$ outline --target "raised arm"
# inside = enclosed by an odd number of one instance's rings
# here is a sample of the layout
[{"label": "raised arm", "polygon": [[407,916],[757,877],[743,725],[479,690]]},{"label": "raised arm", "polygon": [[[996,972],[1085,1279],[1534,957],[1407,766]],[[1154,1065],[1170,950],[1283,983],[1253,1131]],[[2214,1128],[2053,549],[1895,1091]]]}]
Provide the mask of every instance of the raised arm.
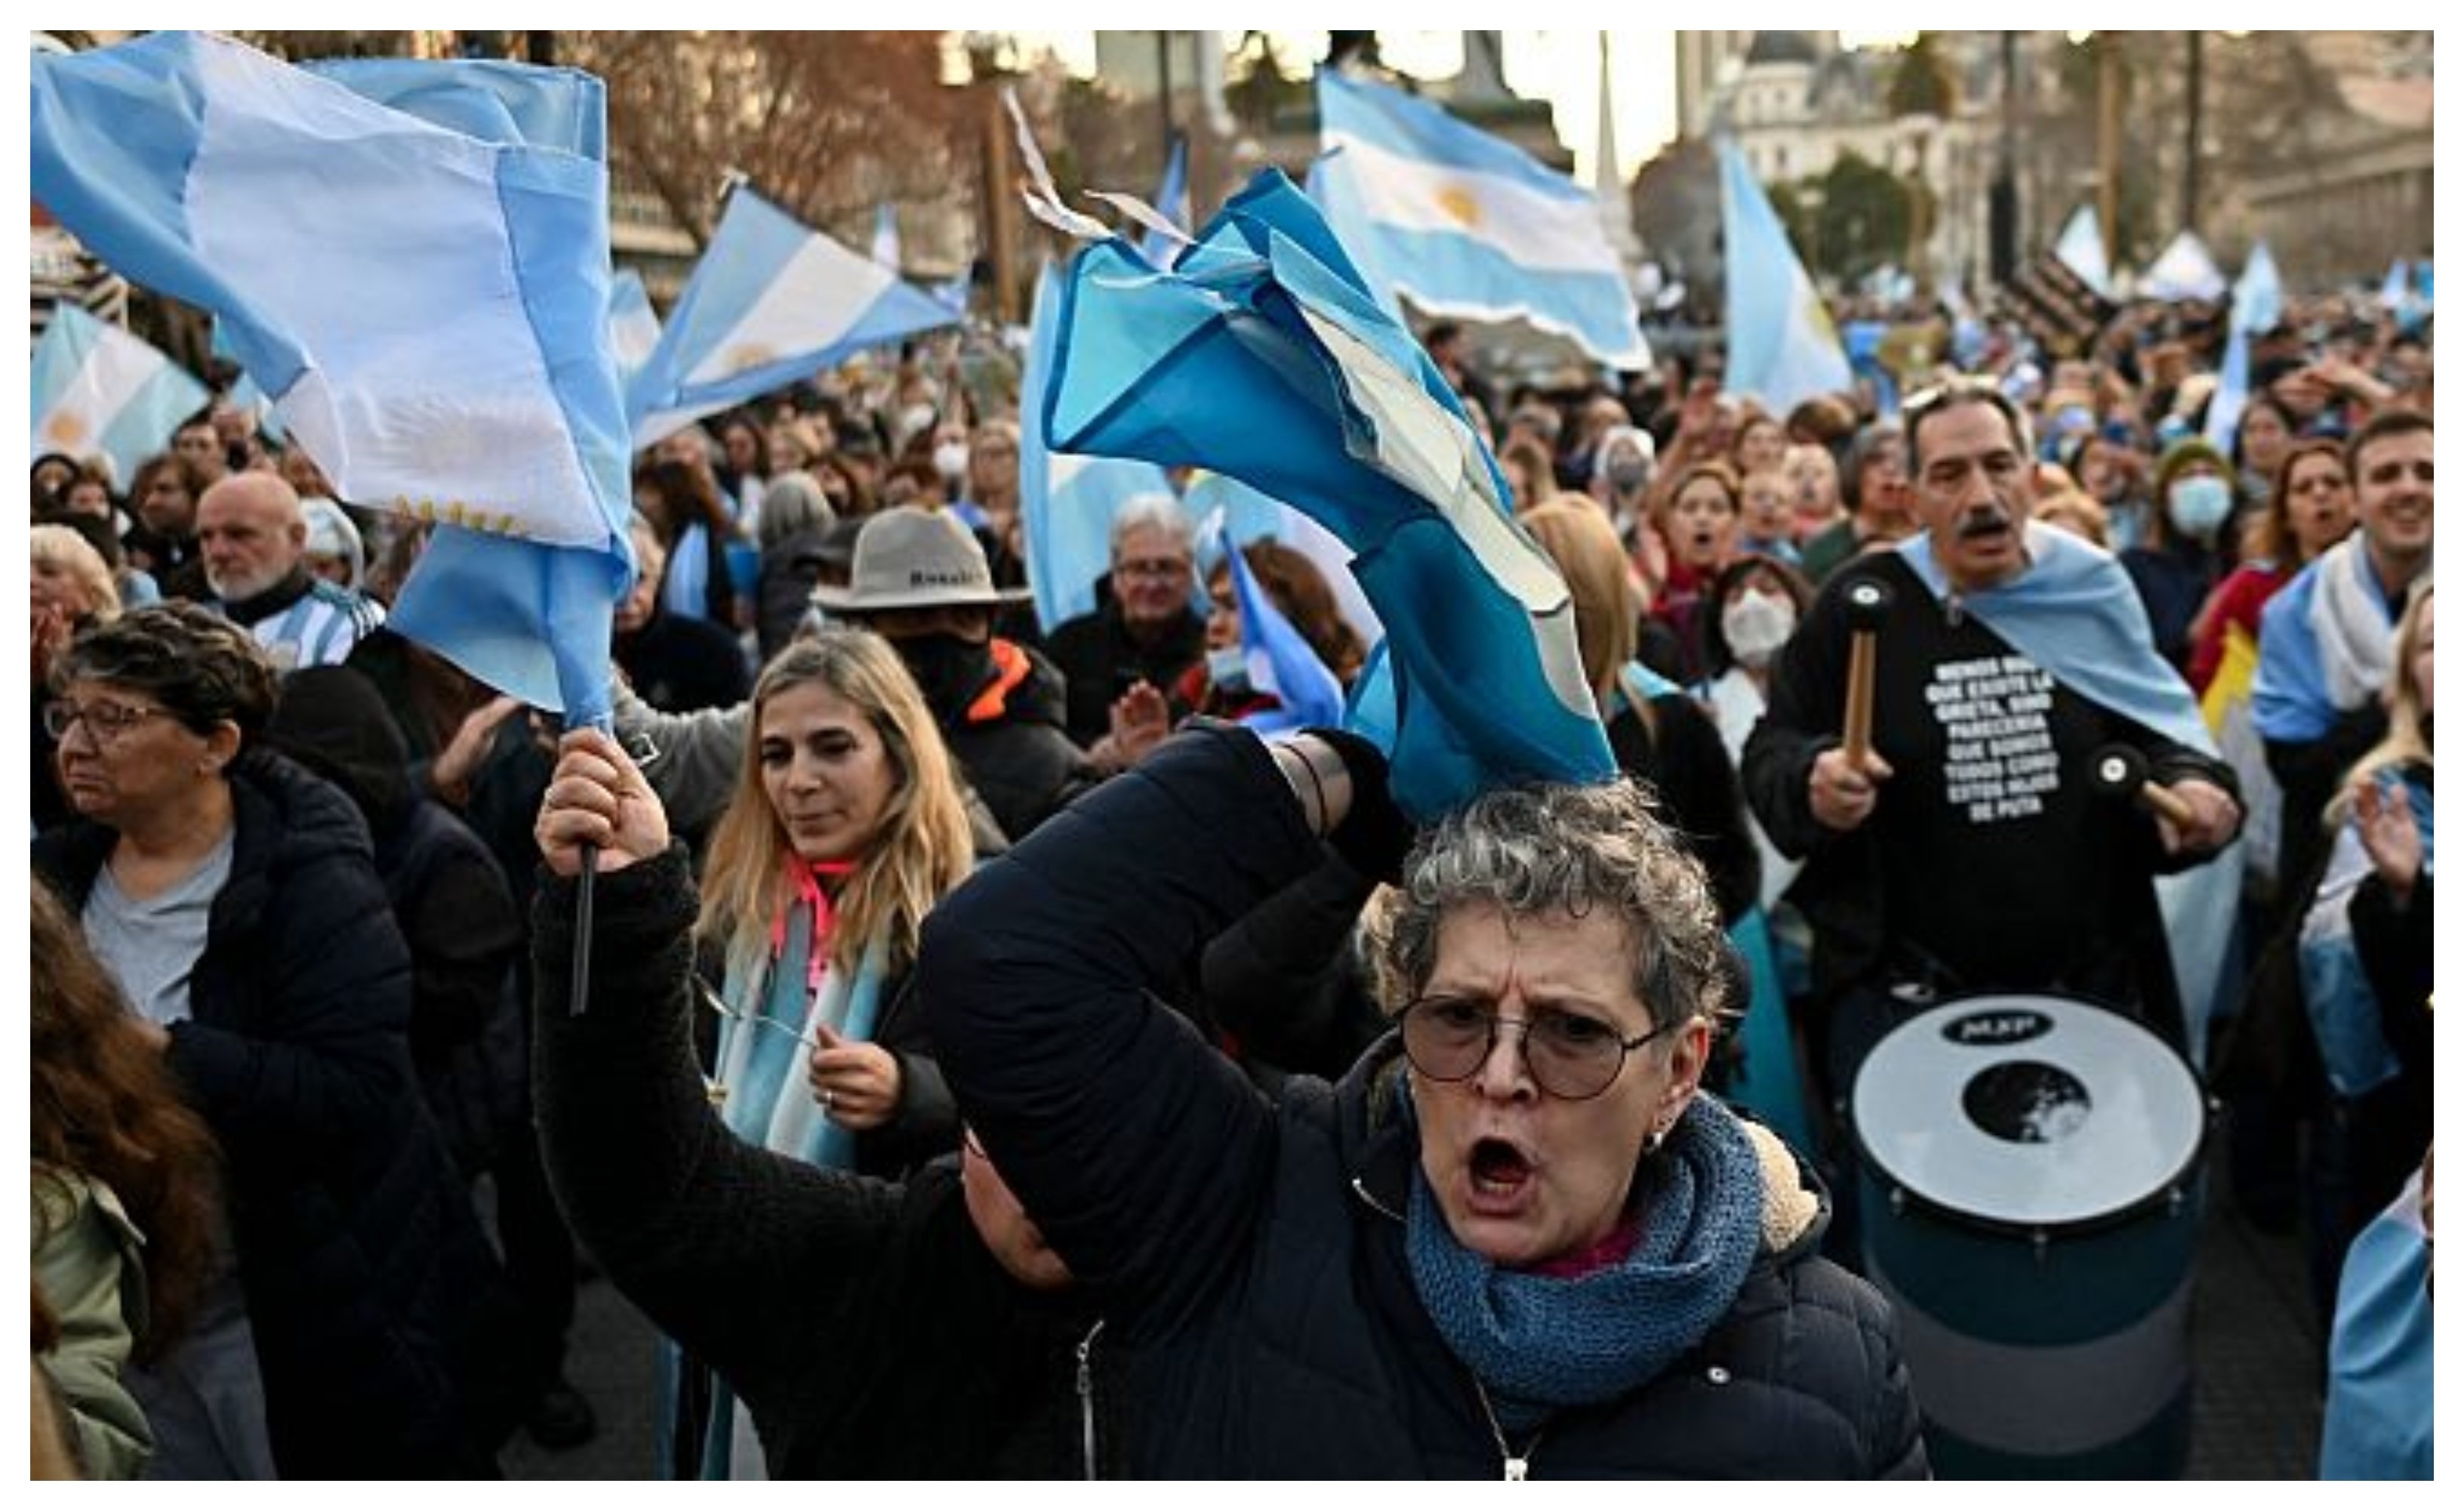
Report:
[{"label": "raised arm", "polygon": [[[1210,939],[1318,860],[1309,817],[1320,810],[1253,734],[1200,722],[1046,823],[1009,855],[987,865],[927,918],[918,978],[944,1071],[965,1115],[1032,1216],[1075,1274],[1121,1295],[1126,1328],[1158,1325],[1197,1300],[1239,1257],[1265,1196],[1276,1155],[1274,1114],[1242,1074],[1155,995]],[[1333,805],[1346,797],[1341,767],[1319,771]]]}]

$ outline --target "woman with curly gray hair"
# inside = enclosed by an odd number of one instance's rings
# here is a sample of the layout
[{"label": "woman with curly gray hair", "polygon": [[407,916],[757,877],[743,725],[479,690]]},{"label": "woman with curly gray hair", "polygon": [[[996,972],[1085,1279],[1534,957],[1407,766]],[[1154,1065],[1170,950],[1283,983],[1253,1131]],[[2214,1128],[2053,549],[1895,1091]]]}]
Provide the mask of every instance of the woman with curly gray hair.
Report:
[{"label": "woman with curly gray hair", "polygon": [[137,1013],[139,1034],[162,1056],[226,1151],[232,1245],[212,1275],[189,1341],[138,1379],[138,1397],[158,1437],[153,1473],[164,1478],[389,1478],[490,1474],[503,1419],[484,1423],[456,1382],[501,1372],[484,1359],[476,1311],[501,1278],[410,1076],[410,967],[357,811],[340,791],[255,744],[275,703],[276,673],[248,632],[194,604],[140,608],[78,634],[55,660],[45,722],[58,743],[57,768],[76,818],[38,839],[33,856]]},{"label": "woman with curly gray hair", "polygon": [[[1817,1255],[1828,1205],[1817,1180],[1779,1141],[1698,1091],[1716,1028],[1740,1007],[1736,975],[1704,874],[1635,782],[1493,789],[1414,838],[1386,794],[1384,761],[1354,736],[1316,731],[1269,746],[1245,730],[1199,722],[947,897],[926,923],[918,976],[948,1079],[976,1132],[1057,1255],[1108,1299],[1108,1332],[1134,1357],[1134,1472],[1161,1478],[1621,1477],[1859,1477],[1923,1474],[1926,1463],[1891,1312],[1876,1292]],[[1373,936],[1381,991],[1396,1026],[1335,1085],[1298,1076],[1272,1104],[1158,1000],[1204,943],[1320,860],[1323,844],[1397,887]]]}]

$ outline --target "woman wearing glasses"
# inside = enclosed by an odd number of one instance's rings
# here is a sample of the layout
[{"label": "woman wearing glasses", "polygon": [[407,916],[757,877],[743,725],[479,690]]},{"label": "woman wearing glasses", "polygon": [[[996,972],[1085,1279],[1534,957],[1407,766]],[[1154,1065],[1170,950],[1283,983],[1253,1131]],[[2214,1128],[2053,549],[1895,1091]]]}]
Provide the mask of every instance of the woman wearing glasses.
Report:
[{"label": "woman wearing glasses", "polygon": [[[919,974],[947,1073],[982,1142],[1070,1272],[1100,1287],[1148,1421],[1131,1457],[1137,1474],[1172,1478],[1882,1476],[1922,1474],[1925,1462],[1891,1314],[1873,1291],[1817,1256],[1824,1195],[1786,1147],[1696,1093],[1716,1025],[1733,1015],[1732,975],[1706,881],[1636,784],[1512,788],[1485,794],[1410,846],[1375,751],[1350,736],[1311,733],[1273,747],[1228,726],[1199,724],[976,876],[928,921]],[[1372,933],[1379,989],[1398,1023],[1336,1086],[1296,1078],[1271,1105],[1156,1000],[1181,958],[1313,863],[1321,834],[1369,874],[1400,877],[1396,901]]]},{"label": "woman wearing glasses", "polygon": [[232,1252],[209,1283],[191,1337],[141,1380],[138,1395],[158,1433],[157,1477],[399,1478],[494,1474],[490,1451],[506,1425],[461,1389],[495,1362],[482,1358],[477,1308],[502,1281],[441,1142],[419,1104],[406,1040],[412,995],[407,958],[372,862],[366,830],[343,794],[255,744],[275,700],[275,673],[248,633],[206,610],[181,602],[136,610],[79,634],[53,663],[57,699],[47,711],[62,785],[78,817],[35,843],[33,863],[58,892],[226,1152]]}]

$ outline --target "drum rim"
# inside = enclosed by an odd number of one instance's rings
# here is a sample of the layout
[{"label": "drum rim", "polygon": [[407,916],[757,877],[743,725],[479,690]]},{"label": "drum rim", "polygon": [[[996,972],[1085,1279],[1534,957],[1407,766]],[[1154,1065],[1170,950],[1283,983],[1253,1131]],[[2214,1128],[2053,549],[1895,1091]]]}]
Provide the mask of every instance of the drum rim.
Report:
[{"label": "drum rim", "polygon": [[2028,1237],[2068,1235],[2086,1236],[2129,1225],[2198,1185],[2212,1128],[2213,1111],[2204,1080],[2187,1055],[2139,1020],[2091,1000],[2055,992],[2006,990],[1984,990],[1937,999],[1901,1020],[1868,1051],[1868,1058],[1889,1036],[1930,1015],[1981,1002],[2021,999],[2051,1000],[2087,1011],[2110,1014],[2141,1031],[2180,1067],[2193,1091],[2198,1112],[2196,1136],[2181,1166],[2145,1194],[2107,1212],[2053,1222],[1996,1217],[1961,1210],[1921,1192],[1889,1171],[1867,1140],[1864,1126],[1856,1116],[1855,1082],[1850,1085],[1845,1122],[1860,1163],[1860,1178],[1902,1199],[1907,1205],[1956,1225],[1997,1235]]}]

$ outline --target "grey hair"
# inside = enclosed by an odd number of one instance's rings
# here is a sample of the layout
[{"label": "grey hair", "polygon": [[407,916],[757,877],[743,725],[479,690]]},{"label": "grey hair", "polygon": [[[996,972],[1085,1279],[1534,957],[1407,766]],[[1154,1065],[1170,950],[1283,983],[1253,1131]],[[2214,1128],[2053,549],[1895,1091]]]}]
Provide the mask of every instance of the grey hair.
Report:
[{"label": "grey hair", "polygon": [[828,525],[838,517],[818,483],[807,471],[794,470],[781,473],[767,481],[761,495],[758,530],[760,545],[766,550],[800,531]]},{"label": "grey hair", "polygon": [[1391,1014],[1420,994],[1436,970],[1440,928],[1446,915],[1466,904],[1492,903],[1511,918],[1564,916],[1579,919],[1606,907],[1622,925],[1631,957],[1633,987],[1655,1027],[1702,1016],[1717,1029],[1742,1012],[1737,973],[1704,868],[1657,811],[1648,789],[1629,776],[1603,785],[1529,784],[1487,791],[1424,832],[1404,863],[1402,880],[1368,938],[1382,1005]]},{"label": "grey hair", "polygon": [[1111,522],[1109,538],[1110,549],[1116,555],[1125,537],[1133,529],[1149,525],[1161,527],[1185,546],[1194,544],[1195,524],[1185,507],[1172,495],[1159,493],[1135,495],[1120,504]]},{"label": "grey hair", "polygon": [[1982,404],[1994,410],[2004,418],[2013,445],[2024,460],[2036,456],[2032,427],[2023,410],[1993,381],[1957,374],[1937,385],[1932,393],[1914,396],[1903,411],[1903,440],[1906,470],[1912,478],[1922,470],[1918,443],[1920,430],[1928,420],[1958,407]]}]

